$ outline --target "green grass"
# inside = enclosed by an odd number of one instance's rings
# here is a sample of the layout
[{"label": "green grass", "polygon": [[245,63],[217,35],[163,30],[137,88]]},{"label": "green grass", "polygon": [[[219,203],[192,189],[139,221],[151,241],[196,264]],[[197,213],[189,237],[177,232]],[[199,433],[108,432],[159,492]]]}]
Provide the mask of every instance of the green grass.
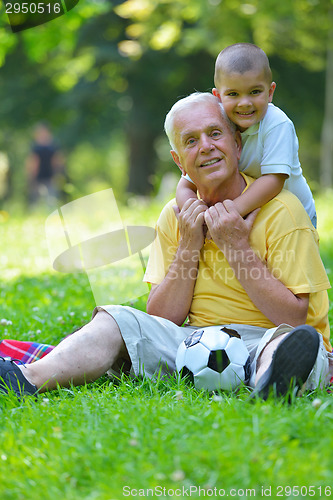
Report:
[{"label": "green grass", "polygon": [[[193,498],[208,496],[223,494],[237,498],[249,496],[263,498],[262,487],[273,498],[290,496],[290,486],[304,498],[324,498],[332,495],[333,463],[332,453],[333,397],[329,392],[318,390],[288,404],[282,401],[250,401],[248,391],[244,388],[237,394],[208,394],[189,387],[175,377],[163,381],[131,380],[125,377],[116,385],[105,377],[93,384],[68,390],[63,389],[42,395],[37,400],[29,399],[20,402],[13,396],[0,395],[0,500],[53,499],[99,499],[103,500],[120,499],[131,496],[175,496],[183,499],[189,492]],[[0,317],[12,321],[12,325],[0,327],[1,338],[29,339],[55,344],[66,334],[88,320],[95,303],[88,279],[84,274],[63,275],[51,270],[44,234],[44,217],[35,215],[23,220],[12,216],[0,223],[3,248],[0,258],[2,280],[0,286]],[[333,277],[333,224],[331,217],[333,194],[329,193],[317,199],[322,254],[331,282]],[[158,210],[155,206],[149,216],[147,207],[137,205],[134,210],[126,212],[126,222],[152,225]],[[134,303],[136,307],[145,310],[145,296]],[[330,320],[333,325],[333,311],[331,307]]]}]

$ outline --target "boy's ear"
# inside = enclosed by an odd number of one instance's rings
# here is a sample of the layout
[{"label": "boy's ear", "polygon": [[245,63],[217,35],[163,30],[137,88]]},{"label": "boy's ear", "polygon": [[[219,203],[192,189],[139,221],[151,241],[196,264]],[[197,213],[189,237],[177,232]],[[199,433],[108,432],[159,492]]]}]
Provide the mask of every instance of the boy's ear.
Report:
[{"label": "boy's ear", "polygon": [[213,95],[219,99],[221,102],[221,98],[220,94],[216,88],[213,88],[212,91]]},{"label": "boy's ear", "polygon": [[172,157],[174,161],[181,171],[184,176],[185,174],[185,172],[181,164],[178,154],[173,150],[170,151]]},{"label": "boy's ear", "polygon": [[273,99],[274,92],[276,88],[276,83],[274,82],[272,82],[270,86],[269,93],[269,102],[271,103]]}]

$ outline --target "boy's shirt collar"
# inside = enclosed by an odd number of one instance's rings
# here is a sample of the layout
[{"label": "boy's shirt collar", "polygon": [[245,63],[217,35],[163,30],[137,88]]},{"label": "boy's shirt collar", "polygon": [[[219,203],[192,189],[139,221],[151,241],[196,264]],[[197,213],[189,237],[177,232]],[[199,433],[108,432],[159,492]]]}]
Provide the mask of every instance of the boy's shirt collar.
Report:
[{"label": "boy's shirt collar", "polygon": [[241,132],[241,135],[242,137],[247,136],[256,135],[258,133],[259,129],[259,123],[257,123],[251,126],[243,132]]}]

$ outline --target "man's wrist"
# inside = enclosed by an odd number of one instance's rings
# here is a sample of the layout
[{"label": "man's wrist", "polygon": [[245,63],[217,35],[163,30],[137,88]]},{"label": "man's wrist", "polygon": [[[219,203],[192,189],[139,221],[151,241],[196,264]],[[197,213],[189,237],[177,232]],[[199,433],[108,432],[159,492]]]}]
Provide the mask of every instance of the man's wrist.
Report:
[{"label": "man's wrist", "polygon": [[247,247],[240,248],[242,247],[236,249],[234,248],[229,248],[224,252],[225,256],[228,261],[230,265],[233,264],[238,264],[247,265],[254,262],[256,259],[256,255],[251,247],[247,246]]},{"label": "man's wrist", "polygon": [[200,249],[196,249],[190,248],[186,245],[184,245],[184,246],[180,244],[178,248],[177,255],[178,260],[185,264],[190,262],[194,264],[198,264],[200,257]]},{"label": "man's wrist", "polygon": [[181,239],[180,239],[177,253],[180,256],[186,261],[195,259],[199,260],[200,258],[200,252],[202,245],[195,245],[193,241],[188,241]]},{"label": "man's wrist", "polygon": [[244,281],[253,280],[263,280],[271,279],[272,276],[267,267],[253,250],[250,248],[246,250],[242,249],[234,250],[226,257],[230,266],[233,270],[236,277],[243,285]]}]

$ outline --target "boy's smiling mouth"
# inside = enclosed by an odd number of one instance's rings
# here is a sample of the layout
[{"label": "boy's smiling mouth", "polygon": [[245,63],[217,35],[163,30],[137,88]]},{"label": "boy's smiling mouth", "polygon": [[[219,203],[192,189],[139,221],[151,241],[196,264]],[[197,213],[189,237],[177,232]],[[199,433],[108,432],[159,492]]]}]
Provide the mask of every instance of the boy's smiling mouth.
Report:
[{"label": "boy's smiling mouth", "polygon": [[255,111],[247,112],[239,112],[238,110],[237,114],[240,116],[251,116],[255,114]]}]

